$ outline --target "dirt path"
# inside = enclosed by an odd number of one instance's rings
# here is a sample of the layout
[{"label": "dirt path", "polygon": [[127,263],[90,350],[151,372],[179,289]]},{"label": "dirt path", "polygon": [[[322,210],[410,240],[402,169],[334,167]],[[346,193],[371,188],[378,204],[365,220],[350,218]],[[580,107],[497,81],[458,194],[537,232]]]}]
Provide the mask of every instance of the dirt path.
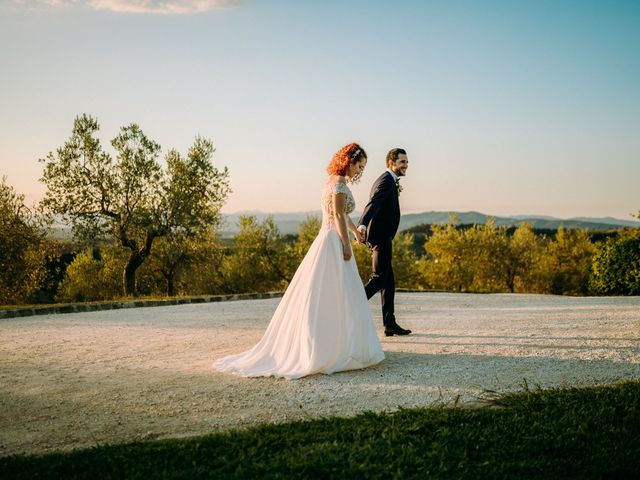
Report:
[{"label": "dirt path", "polygon": [[[581,386],[640,378],[640,297],[614,298],[580,298],[528,295],[486,295],[407,293],[397,295],[399,322],[416,333],[408,337],[381,337],[387,359],[380,365],[367,370],[309,377],[293,381],[269,378],[245,379],[212,371],[210,364],[215,358],[247,349],[259,340],[280,298],[191,305],[127,309],[0,320],[0,456],[16,453],[53,451],[141,439],[186,436],[263,423],[329,416],[347,416],[368,410],[379,411],[455,400],[474,401],[487,389],[501,392],[521,389],[525,379],[529,386]],[[370,301],[379,326],[378,301]]]}]

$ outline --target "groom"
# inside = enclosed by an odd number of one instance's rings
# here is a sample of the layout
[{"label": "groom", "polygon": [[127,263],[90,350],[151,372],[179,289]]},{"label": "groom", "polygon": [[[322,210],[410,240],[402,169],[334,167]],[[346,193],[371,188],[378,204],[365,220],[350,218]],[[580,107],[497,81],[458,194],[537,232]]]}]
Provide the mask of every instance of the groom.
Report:
[{"label": "groom", "polygon": [[392,241],[397,231],[400,219],[399,196],[401,189],[399,182],[401,176],[405,176],[408,165],[406,150],[399,148],[394,148],[387,153],[387,170],[374,183],[371,190],[369,202],[365,207],[359,222],[358,229],[372,251],[372,276],[365,286],[366,295],[368,300],[379,291],[381,292],[383,321],[386,336],[401,335],[407,335],[412,332],[397,325],[394,312],[395,281],[392,266]]}]

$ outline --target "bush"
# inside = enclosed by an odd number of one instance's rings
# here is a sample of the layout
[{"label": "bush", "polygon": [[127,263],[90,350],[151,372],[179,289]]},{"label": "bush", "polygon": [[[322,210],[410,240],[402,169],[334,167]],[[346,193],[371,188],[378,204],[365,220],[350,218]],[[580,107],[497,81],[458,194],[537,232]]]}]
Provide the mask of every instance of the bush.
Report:
[{"label": "bush", "polygon": [[640,229],[626,231],[617,239],[610,238],[600,244],[593,258],[591,278],[589,284],[591,293],[603,295],[640,295]]},{"label": "bush", "polygon": [[589,281],[592,257],[594,252],[594,247],[590,240],[588,232],[584,230],[567,230],[561,227],[557,232],[554,241],[550,242],[546,254],[546,260],[551,283],[550,288],[553,294],[587,295],[589,288]]},{"label": "bush", "polygon": [[242,216],[239,221],[240,230],[234,239],[230,253],[224,259],[222,269],[224,280],[224,289],[232,293],[284,290],[291,279],[296,267],[282,236],[272,217],[270,217],[259,223],[255,216]]},{"label": "bush", "polygon": [[122,296],[122,283],[123,267],[126,262],[127,255],[124,249],[111,246],[100,249],[90,247],[79,253],[68,267],[64,278],[56,296],[56,301],[67,302],[74,302],[108,300]]}]

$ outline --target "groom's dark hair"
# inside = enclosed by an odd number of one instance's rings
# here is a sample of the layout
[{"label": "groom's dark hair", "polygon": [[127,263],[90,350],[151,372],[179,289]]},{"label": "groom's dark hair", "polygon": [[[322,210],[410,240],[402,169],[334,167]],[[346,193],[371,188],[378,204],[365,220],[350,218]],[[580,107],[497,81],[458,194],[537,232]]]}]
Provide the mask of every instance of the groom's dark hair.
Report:
[{"label": "groom's dark hair", "polygon": [[386,164],[388,168],[390,161],[394,163],[394,165],[397,160],[399,155],[402,154],[406,155],[406,151],[404,149],[400,148],[392,148],[388,153],[386,159]]}]

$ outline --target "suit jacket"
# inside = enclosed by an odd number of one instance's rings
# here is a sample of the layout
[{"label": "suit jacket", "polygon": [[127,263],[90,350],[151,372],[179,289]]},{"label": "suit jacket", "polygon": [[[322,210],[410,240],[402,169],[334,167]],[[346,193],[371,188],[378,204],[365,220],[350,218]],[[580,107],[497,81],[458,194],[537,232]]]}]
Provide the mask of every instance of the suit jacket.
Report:
[{"label": "suit jacket", "polygon": [[400,212],[398,194],[398,190],[392,175],[388,172],[384,172],[374,183],[371,190],[369,202],[365,207],[358,225],[365,225],[367,228],[367,235],[366,242],[372,245],[378,245],[393,238],[397,232],[400,219]]}]

